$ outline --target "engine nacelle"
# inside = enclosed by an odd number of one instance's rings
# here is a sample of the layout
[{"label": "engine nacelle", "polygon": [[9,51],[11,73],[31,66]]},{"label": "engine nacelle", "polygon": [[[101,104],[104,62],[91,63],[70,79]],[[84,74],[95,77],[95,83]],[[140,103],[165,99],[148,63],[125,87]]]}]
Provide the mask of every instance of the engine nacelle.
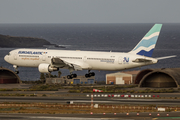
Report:
[{"label": "engine nacelle", "polygon": [[56,68],[52,68],[50,65],[50,64],[43,63],[39,65],[38,68],[39,72],[44,73],[48,73],[54,71],[58,71],[60,69]]}]

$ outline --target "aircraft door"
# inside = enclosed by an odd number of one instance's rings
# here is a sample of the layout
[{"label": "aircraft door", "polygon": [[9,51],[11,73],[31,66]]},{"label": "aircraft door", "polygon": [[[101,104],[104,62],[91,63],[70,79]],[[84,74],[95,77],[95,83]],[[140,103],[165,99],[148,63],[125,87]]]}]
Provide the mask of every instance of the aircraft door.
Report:
[{"label": "aircraft door", "polygon": [[118,59],[118,63],[121,64],[122,64],[122,57],[119,57]]},{"label": "aircraft door", "polygon": [[18,55],[16,51],[14,54],[14,60],[17,60],[17,55]]},{"label": "aircraft door", "polygon": [[42,61],[46,61],[46,55],[44,53],[42,56]]},{"label": "aircraft door", "polygon": [[85,55],[83,59],[84,61],[85,63],[87,59],[87,58]]}]

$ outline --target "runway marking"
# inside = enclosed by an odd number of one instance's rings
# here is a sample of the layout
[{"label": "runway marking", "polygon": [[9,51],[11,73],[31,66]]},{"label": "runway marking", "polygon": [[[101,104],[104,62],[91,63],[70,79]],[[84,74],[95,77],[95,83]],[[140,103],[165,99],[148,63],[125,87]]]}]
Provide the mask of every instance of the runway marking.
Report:
[{"label": "runway marking", "polygon": [[180,117],[157,117],[159,118],[154,118],[157,119],[179,119]]},{"label": "runway marking", "polygon": [[[39,116],[35,117],[30,117],[28,118],[39,119],[46,119],[50,120],[48,119],[53,120],[57,119],[60,120],[85,120],[83,119],[90,120],[107,120],[111,119],[115,120],[119,120],[119,118],[93,118],[79,117],[42,117],[44,116],[40,117],[42,116]],[[133,119],[122,119],[125,120],[135,120]]]},{"label": "runway marking", "polygon": [[[72,100],[74,102],[84,102],[88,103],[92,101],[88,101],[75,100],[74,101]],[[111,103],[113,101],[93,101],[94,102],[98,102],[100,103],[105,102],[103,103],[110,102]]]},{"label": "runway marking", "polygon": [[81,117],[83,118],[79,117],[47,117],[41,116],[43,117],[39,116],[41,117],[38,116],[36,117],[28,117],[30,118],[43,119],[50,119],[48,120],[52,119],[51,120],[55,119],[62,120],[84,120],[85,119],[89,120],[100,119],[101,120],[101,118],[85,118]]},{"label": "runway marking", "polygon": [[157,99],[112,99],[114,100],[118,100],[122,101],[123,100],[128,101],[132,101],[136,100],[141,101],[165,101],[167,100]]}]

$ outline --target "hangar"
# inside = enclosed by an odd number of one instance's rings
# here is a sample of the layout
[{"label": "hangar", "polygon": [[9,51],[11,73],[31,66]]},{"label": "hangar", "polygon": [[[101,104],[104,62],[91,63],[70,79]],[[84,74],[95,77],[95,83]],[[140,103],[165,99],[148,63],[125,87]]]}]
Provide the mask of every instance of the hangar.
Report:
[{"label": "hangar", "polygon": [[0,67],[0,84],[8,84],[21,83],[21,81],[18,75],[13,72],[13,71],[6,68]]},{"label": "hangar", "polygon": [[135,84],[140,84],[137,86],[142,87],[146,87],[161,88],[178,87],[179,87],[180,83],[180,68],[163,68],[161,69],[147,69],[143,70],[137,75],[135,80]]}]

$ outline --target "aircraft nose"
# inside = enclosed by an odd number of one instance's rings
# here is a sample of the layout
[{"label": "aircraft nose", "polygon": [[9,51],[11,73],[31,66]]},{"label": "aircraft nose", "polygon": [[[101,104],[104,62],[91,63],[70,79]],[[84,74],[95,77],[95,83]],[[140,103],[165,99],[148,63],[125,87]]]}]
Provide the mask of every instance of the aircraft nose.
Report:
[{"label": "aircraft nose", "polygon": [[9,57],[7,55],[4,57],[4,59],[7,63],[9,59]]}]

